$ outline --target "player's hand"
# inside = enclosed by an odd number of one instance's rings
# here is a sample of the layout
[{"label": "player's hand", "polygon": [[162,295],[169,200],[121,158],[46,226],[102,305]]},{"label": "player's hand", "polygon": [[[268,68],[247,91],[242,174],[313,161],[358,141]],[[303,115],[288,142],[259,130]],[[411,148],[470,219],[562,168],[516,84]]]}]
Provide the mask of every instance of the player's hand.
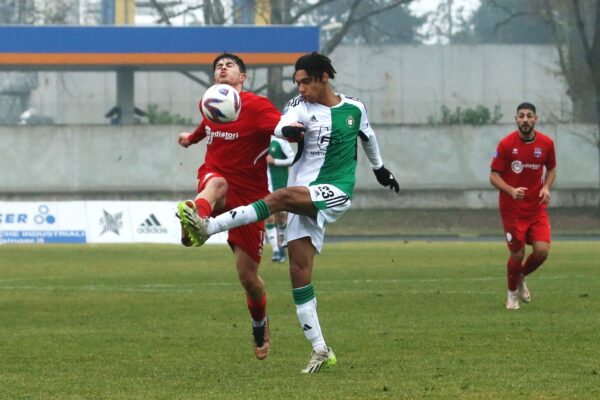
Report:
[{"label": "player's hand", "polygon": [[272,156],[271,155],[267,155],[266,160],[268,164],[274,164],[274,160]]},{"label": "player's hand", "polygon": [[551,196],[549,190],[546,188],[542,188],[539,193],[540,200],[539,204],[549,203],[551,198]]},{"label": "player's hand", "polygon": [[525,187],[519,187],[517,188],[511,188],[510,193],[511,197],[515,200],[521,200],[525,198],[525,194],[527,190],[527,188]]},{"label": "player's hand", "polygon": [[178,144],[183,147],[186,148],[190,146],[192,144],[189,139],[190,133],[186,132],[183,132],[178,135]]},{"label": "player's hand", "polygon": [[293,142],[300,142],[303,140],[304,134],[306,131],[305,127],[299,123],[293,123],[292,125],[283,127],[282,129],[282,133],[284,137]]},{"label": "player's hand", "polygon": [[393,190],[397,193],[399,192],[399,185],[392,173],[383,166],[382,167],[374,171],[375,177],[376,175],[377,180],[380,184]]}]

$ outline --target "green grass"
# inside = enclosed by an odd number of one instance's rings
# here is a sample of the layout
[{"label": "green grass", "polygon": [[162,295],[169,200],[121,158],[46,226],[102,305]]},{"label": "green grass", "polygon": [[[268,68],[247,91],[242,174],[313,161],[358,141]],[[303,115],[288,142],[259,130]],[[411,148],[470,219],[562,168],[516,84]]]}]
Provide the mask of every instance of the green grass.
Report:
[{"label": "green grass", "polygon": [[[337,223],[326,226],[328,235],[344,236],[367,235],[405,235],[409,236],[420,235],[457,236],[463,237],[486,236],[503,237],[502,225],[498,209],[375,209],[371,210],[359,209],[349,209]],[[600,212],[594,208],[550,208],[548,210],[553,235],[600,235]]]},{"label": "green grass", "polygon": [[502,243],[396,242],[326,244],[324,253],[316,259],[314,281],[319,303],[319,314],[325,337],[338,356],[337,366],[309,377],[298,373],[308,360],[310,348],[298,324],[292,302],[287,267],[266,260],[260,270],[268,287],[273,346],[269,359],[261,362],[253,358],[248,314],[229,250],[223,246],[207,246],[199,250],[157,245],[0,246],[0,399],[397,399],[401,398],[530,399],[600,398],[600,271],[600,247],[597,242],[555,242],[548,262],[529,281],[534,300],[517,311],[504,310],[506,249]]}]

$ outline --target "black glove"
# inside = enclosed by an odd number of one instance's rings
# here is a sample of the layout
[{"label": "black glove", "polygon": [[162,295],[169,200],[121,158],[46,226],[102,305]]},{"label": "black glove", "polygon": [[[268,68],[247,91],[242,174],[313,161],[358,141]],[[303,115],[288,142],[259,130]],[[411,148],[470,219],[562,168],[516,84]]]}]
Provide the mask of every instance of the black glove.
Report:
[{"label": "black glove", "polygon": [[296,142],[301,142],[303,139],[306,128],[302,126],[298,127],[299,126],[284,126],[286,127],[282,127],[282,132],[283,136],[291,141]]},{"label": "black glove", "polygon": [[397,194],[399,191],[399,185],[392,173],[383,166],[382,167],[373,171],[379,183],[384,186],[394,190]]}]

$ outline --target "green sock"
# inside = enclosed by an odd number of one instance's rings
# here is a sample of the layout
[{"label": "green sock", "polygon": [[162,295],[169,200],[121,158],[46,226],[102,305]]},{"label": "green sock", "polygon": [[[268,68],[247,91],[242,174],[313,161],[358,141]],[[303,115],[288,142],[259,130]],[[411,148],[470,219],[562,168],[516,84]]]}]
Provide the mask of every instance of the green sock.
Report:
[{"label": "green sock", "polygon": [[271,214],[265,202],[261,199],[251,204],[255,211],[257,215],[259,221],[263,220],[269,217]]},{"label": "green sock", "polygon": [[300,288],[296,288],[292,289],[294,301],[296,305],[300,305],[308,302],[315,298],[315,294],[313,285],[311,283],[306,286]]}]

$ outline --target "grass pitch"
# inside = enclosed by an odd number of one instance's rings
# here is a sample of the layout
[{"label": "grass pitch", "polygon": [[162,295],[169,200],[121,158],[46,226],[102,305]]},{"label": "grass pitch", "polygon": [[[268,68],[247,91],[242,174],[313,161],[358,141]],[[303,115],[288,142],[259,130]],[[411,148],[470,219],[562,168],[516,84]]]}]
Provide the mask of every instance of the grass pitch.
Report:
[{"label": "grass pitch", "polygon": [[329,345],[337,352],[338,365],[311,377],[299,373],[309,359],[310,347],[297,323],[286,266],[265,260],[260,272],[267,283],[273,345],[269,358],[262,362],[253,358],[249,317],[233,265],[233,257],[225,246],[208,246],[196,249],[157,245],[0,246],[0,399],[397,399],[401,398],[530,399],[600,398],[600,245],[596,242],[554,242],[549,261],[528,281],[534,300],[517,311],[504,310],[506,249],[502,242],[407,242],[327,243],[323,254],[316,259],[314,279],[322,328]]}]

